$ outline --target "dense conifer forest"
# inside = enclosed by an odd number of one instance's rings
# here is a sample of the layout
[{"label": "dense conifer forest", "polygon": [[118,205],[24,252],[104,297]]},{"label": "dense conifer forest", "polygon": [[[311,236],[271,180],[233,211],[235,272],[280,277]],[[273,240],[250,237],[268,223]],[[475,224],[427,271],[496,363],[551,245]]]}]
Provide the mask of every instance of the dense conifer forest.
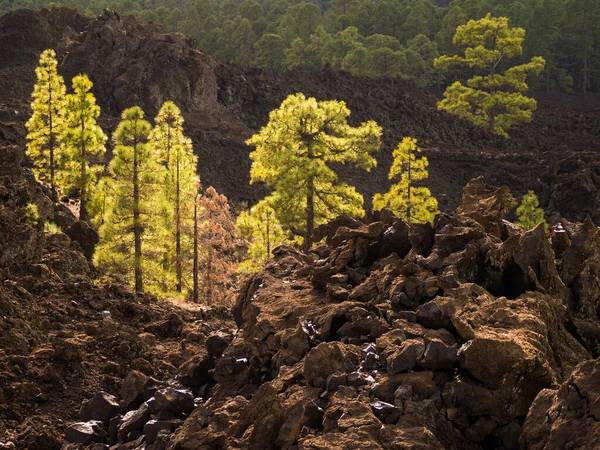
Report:
[{"label": "dense conifer forest", "polygon": [[[107,7],[123,15],[134,14],[139,20],[160,23],[170,32],[177,31],[195,39],[202,49],[221,60],[243,65],[280,69],[306,68],[313,69],[327,68],[346,71],[358,76],[377,77],[399,77],[413,80],[423,85],[444,84],[444,77],[433,69],[433,60],[441,54],[453,54],[461,51],[452,41],[457,27],[472,19],[480,19],[488,13],[509,18],[511,26],[522,27],[528,31],[521,58],[522,62],[539,55],[547,61],[546,71],[532,78],[532,87],[539,90],[551,90],[587,92],[600,90],[600,2],[593,0],[445,0],[310,0],[300,2],[296,0],[142,0],[61,0],[53,2],[42,0],[1,0],[0,14],[18,8],[36,8],[60,5],[76,8],[92,18]],[[468,77],[469,71],[458,72]]]}]

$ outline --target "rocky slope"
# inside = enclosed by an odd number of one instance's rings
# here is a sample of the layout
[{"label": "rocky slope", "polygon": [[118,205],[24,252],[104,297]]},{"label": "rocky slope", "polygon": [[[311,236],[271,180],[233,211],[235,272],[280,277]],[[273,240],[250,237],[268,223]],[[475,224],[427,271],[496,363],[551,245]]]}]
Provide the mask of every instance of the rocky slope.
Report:
[{"label": "rocky slope", "polygon": [[527,232],[502,219],[513,199],[508,188],[493,188],[478,177],[466,186],[458,213],[438,215],[434,225],[409,225],[385,212],[368,222],[342,216],[317,231],[326,240],[307,255],[281,246],[262,272],[248,278],[232,311],[239,329],[235,335],[220,332],[209,335],[205,349],[180,366],[177,376],[164,384],[131,371],[121,388],[119,408],[107,414],[102,392],[81,407],[81,420],[67,428],[68,449],[99,449],[98,442],[116,449],[366,449],[471,449],[597,449],[600,399],[600,360],[594,360],[600,340],[600,286],[597,275],[600,262],[600,230],[590,220],[576,224],[564,222],[547,236],[542,226]]},{"label": "rocky slope", "polygon": [[600,223],[600,144],[600,98],[539,94],[539,108],[533,123],[517,128],[509,141],[492,137],[462,121],[436,111],[434,95],[403,81],[358,79],[342,73],[293,71],[279,72],[241,68],[217,63],[180,34],[164,34],[158,26],[140,24],[135,19],[107,11],[95,19],[86,18],[72,10],[62,8],[37,12],[22,10],[0,17],[0,143],[22,143],[36,64],[41,50],[52,46],[58,51],[61,71],[67,79],[80,72],[88,72],[95,84],[94,91],[103,109],[103,125],[108,130],[113,129],[123,108],[136,104],[142,106],[149,116],[153,116],[164,99],[174,100],[183,108],[187,122],[186,128],[200,157],[199,171],[205,185],[212,185],[235,201],[253,202],[266,192],[259,186],[248,186],[249,150],[243,141],[267,122],[269,111],[277,107],[289,93],[301,91],[321,99],[335,98],[345,100],[352,112],[352,123],[373,119],[384,127],[384,146],[378,157],[379,167],[369,174],[349,169],[341,169],[341,175],[359,187],[369,201],[373,193],[388,189],[387,173],[391,162],[391,151],[405,134],[418,137],[430,160],[431,178],[429,183],[443,210],[450,211],[459,205],[462,188],[469,179],[483,174],[491,183],[508,185],[516,196],[534,188],[549,213],[561,214],[568,219],[583,221],[587,215]]},{"label": "rocky slope", "polygon": [[[94,272],[84,254],[89,255],[96,234],[87,224],[77,221],[65,204],[52,204],[45,189],[36,183],[20,165],[23,156],[21,148],[0,146],[0,449],[61,449],[66,425],[79,417],[79,404],[100,390],[117,395],[126,376],[131,369],[163,379],[174,376],[180,364],[200,351],[208,334],[222,327],[231,328],[233,324],[227,311],[209,310],[197,307],[183,307],[148,296],[136,297],[119,284],[105,285],[96,282]],[[28,204],[36,204],[40,219],[39,225],[27,219],[25,209]],[[62,227],[62,232],[44,232],[41,221],[52,219]]]}]

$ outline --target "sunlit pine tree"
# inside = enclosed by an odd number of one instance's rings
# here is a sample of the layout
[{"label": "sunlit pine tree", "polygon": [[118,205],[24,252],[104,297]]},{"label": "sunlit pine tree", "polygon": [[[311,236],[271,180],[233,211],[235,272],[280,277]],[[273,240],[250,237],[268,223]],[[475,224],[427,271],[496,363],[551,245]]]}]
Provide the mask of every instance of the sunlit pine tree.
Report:
[{"label": "sunlit pine tree", "polygon": [[88,220],[87,204],[91,197],[91,192],[96,185],[98,176],[103,168],[102,164],[105,151],[106,136],[96,121],[100,114],[100,108],[96,103],[95,98],[91,91],[92,83],[86,75],[79,75],[72,79],[73,93],[66,96],[66,103],[61,138],[61,151],[58,159],[60,167],[59,178],[61,188],[67,191],[75,189],[79,192],[80,202],[80,220]]},{"label": "sunlit pine tree", "polygon": [[384,194],[376,193],[373,199],[373,210],[389,209],[396,215],[404,219],[409,223],[416,222],[420,223],[433,222],[435,215],[439,213],[437,201],[428,188],[414,185],[428,178],[428,161],[426,157],[417,157],[421,151],[417,144],[417,140],[406,136],[393,152],[394,160],[389,173],[389,180],[398,179],[397,183],[391,186],[390,190]]},{"label": "sunlit pine tree", "polygon": [[27,150],[34,166],[33,170],[38,180],[50,184],[52,200],[57,201],[57,187],[55,178],[57,169],[57,153],[60,145],[59,138],[64,110],[66,90],[63,77],[58,74],[57,67],[56,52],[52,49],[47,49],[40,56],[39,65],[36,69],[36,81],[32,95],[32,101],[31,105],[32,115],[25,125],[28,131],[27,138]]}]

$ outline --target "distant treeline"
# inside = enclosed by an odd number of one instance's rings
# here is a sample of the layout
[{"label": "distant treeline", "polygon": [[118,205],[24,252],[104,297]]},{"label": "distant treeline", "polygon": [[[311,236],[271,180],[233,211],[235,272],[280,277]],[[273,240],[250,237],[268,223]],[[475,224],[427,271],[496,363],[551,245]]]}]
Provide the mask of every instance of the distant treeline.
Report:
[{"label": "distant treeline", "polygon": [[40,8],[44,6],[61,5],[76,8],[88,16],[96,16],[106,7],[124,14],[133,14],[141,20],[160,23],[169,31],[178,31],[196,39],[199,46],[219,59],[245,65],[283,69],[301,67],[343,70],[359,76],[379,77],[383,76],[409,78],[426,85],[443,84],[445,79],[433,67],[432,62],[440,54],[452,54],[460,51],[451,43],[457,27],[470,19],[479,19],[489,12],[496,16],[508,16],[511,26],[524,27],[527,31],[524,47],[523,62],[534,56],[543,56],[547,62],[546,71],[531,82],[532,87],[539,89],[588,92],[600,92],[600,0],[453,0],[444,8],[433,0],[311,0],[300,2],[296,0],[168,0],[66,0],[51,2],[40,0],[0,0],[0,13],[19,8]]}]

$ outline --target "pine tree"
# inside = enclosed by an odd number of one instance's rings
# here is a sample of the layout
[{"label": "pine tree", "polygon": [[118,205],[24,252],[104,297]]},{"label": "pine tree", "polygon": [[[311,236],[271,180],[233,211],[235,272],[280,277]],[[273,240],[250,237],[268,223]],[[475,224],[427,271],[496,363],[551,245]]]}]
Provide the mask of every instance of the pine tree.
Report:
[{"label": "pine tree", "polygon": [[227,299],[232,296],[235,285],[235,274],[237,267],[238,240],[236,234],[235,223],[232,219],[228,202],[225,196],[220,194],[212,187],[208,187],[200,199],[198,223],[199,231],[199,271],[202,275],[202,297],[205,303],[209,305],[232,303]]},{"label": "pine tree", "polygon": [[50,184],[53,201],[57,201],[57,189],[55,177],[57,168],[57,153],[60,143],[58,139],[63,115],[66,89],[63,78],[57,72],[56,52],[52,49],[47,49],[40,56],[39,65],[36,69],[36,82],[32,96],[32,101],[31,105],[32,115],[26,124],[28,130],[27,139],[27,150],[34,164],[34,172],[39,180]]},{"label": "pine tree", "polygon": [[105,200],[106,210],[104,214],[104,223],[99,227],[100,241],[95,256],[97,264],[110,274],[123,276],[127,281],[133,281],[135,292],[144,292],[145,278],[152,278],[153,273],[159,272],[151,244],[157,235],[156,228],[156,193],[161,191],[158,186],[161,169],[152,148],[147,141],[152,126],[144,119],[144,114],[140,107],[134,106],[123,111],[121,121],[113,135],[114,149],[115,154],[108,168],[110,180],[102,194],[106,196]]},{"label": "pine tree", "polygon": [[72,81],[73,93],[66,96],[66,105],[61,136],[61,150],[59,161],[61,169],[59,173],[60,186],[66,190],[75,189],[79,190],[80,204],[80,220],[88,220],[87,203],[91,197],[91,192],[96,184],[98,173],[103,169],[102,162],[105,151],[106,136],[96,121],[100,114],[100,108],[96,104],[94,95],[91,93],[92,83],[86,75],[77,75]]},{"label": "pine tree", "polygon": [[539,201],[534,191],[530,190],[523,197],[521,203],[517,209],[517,213],[518,219],[517,224],[521,226],[526,230],[534,229],[538,224],[543,223],[546,230],[549,228],[545,220],[543,209],[539,208]]},{"label": "pine tree", "polygon": [[387,207],[396,215],[403,218],[409,223],[415,222],[420,223],[433,222],[435,215],[439,213],[437,201],[428,188],[421,186],[415,186],[414,184],[428,178],[428,161],[426,157],[416,157],[422,151],[417,145],[417,140],[406,136],[393,152],[394,160],[389,173],[389,179],[400,179],[386,194],[375,194],[373,201],[373,207],[376,211]]},{"label": "pine tree", "polygon": [[263,200],[249,210],[242,212],[238,217],[236,225],[241,235],[248,243],[247,257],[240,265],[239,270],[243,272],[255,272],[260,270],[265,261],[270,258],[272,250],[286,241],[287,235],[276,217],[274,209]]},{"label": "pine tree", "polygon": [[251,183],[262,182],[275,190],[266,200],[273,208],[283,226],[304,239],[304,250],[308,251],[312,244],[314,227],[340,214],[363,215],[363,197],[350,185],[337,182],[338,177],[327,163],[351,163],[368,171],[376,165],[376,160],[370,155],[380,148],[381,129],[373,120],[356,127],[348,126],[347,119],[350,113],[343,101],[317,101],[300,93],[287,97],[278,109],[271,112],[269,123],[246,142],[257,148],[252,152]]},{"label": "pine tree", "polygon": [[184,253],[190,254],[192,246],[191,234],[185,230],[191,231],[193,224],[193,204],[196,194],[198,179],[196,172],[197,159],[193,152],[191,140],[183,135],[183,119],[179,109],[172,101],[167,101],[162,106],[155,120],[155,126],[150,135],[150,142],[159,158],[166,168],[163,189],[166,202],[164,206],[165,218],[166,249],[168,255],[172,254],[173,258],[167,257],[166,270],[170,271],[170,262],[174,259],[176,284],[175,289],[178,293],[182,293],[182,284],[184,260]]},{"label": "pine tree", "polygon": [[482,73],[468,80],[466,87],[459,80],[449,87],[444,94],[445,99],[438,103],[438,108],[468,120],[494,133],[508,138],[508,129],[517,123],[530,121],[537,104],[533,98],[526,97],[523,93],[528,90],[526,79],[528,73],[540,74],[544,70],[545,60],[541,57],[533,57],[530,62],[508,68],[503,74],[499,73],[500,64],[522,54],[522,45],[525,35],[525,30],[521,28],[509,28],[507,17],[494,18],[488,13],[486,17],[477,21],[471,20],[466,24],[458,27],[453,41],[455,45],[466,45],[465,56],[442,56],[435,60],[435,66],[444,69],[457,65],[465,65]]}]

